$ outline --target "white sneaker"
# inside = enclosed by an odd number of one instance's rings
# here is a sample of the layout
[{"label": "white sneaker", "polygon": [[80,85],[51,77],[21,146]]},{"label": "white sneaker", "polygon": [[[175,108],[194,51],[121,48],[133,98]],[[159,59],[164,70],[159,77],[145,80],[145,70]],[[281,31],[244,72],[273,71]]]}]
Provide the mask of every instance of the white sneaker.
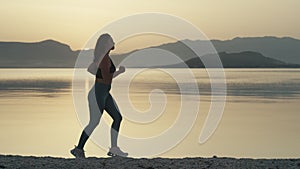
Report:
[{"label": "white sneaker", "polygon": [[85,158],[85,154],[83,149],[80,149],[75,146],[75,148],[70,151],[73,156],[75,156],[75,158]]},{"label": "white sneaker", "polygon": [[109,156],[113,156],[111,157],[115,156],[119,156],[126,157],[128,156],[128,153],[124,152],[118,147],[112,147],[108,150],[110,151],[106,154]]}]

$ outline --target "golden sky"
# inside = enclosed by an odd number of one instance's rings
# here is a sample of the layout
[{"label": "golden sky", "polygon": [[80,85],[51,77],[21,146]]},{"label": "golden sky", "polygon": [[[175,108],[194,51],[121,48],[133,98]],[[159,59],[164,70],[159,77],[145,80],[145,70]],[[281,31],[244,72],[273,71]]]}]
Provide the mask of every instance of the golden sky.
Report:
[{"label": "golden sky", "polygon": [[1,30],[0,33],[0,41],[18,41],[33,42],[48,39],[53,39],[70,45],[74,49],[80,49],[91,36],[105,25],[116,19],[138,13],[149,12],[161,12],[177,16],[185,19],[195,25],[204,32],[209,39],[230,39],[235,37],[258,36],[288,36],[300,39],[300,24],[299,20],[300,12],[300,0],[118,0],[48,0],[1,0],[0,11]]}]

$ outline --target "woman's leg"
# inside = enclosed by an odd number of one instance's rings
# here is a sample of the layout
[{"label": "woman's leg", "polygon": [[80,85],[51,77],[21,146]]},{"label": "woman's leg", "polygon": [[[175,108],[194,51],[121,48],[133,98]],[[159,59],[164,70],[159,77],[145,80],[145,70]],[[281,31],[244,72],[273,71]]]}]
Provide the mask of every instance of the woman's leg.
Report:
[{"label": "woman's leg", "polygon": [[101,117],[102,116],[105,103],[106,97],[108,94],[104,92],[105,90],[105,88],[101,88],[99,85],[95,84],[95,85],[90,91],[88,95],[89,110],[90,114],[90,118],[89,123],[82,132],[77,148],[83,149],[84,146],[89,137],[97,126],[99,124]]},{"label": "woman's leg", "polygon": [[113,121],[111,128],[111,147],[117,147],[117,143],[119,131],[120,126],[122,119],[122,117],[116,103],[110,94],[109,94],[106,99],[105,109],[110,116],[112,117]]}]

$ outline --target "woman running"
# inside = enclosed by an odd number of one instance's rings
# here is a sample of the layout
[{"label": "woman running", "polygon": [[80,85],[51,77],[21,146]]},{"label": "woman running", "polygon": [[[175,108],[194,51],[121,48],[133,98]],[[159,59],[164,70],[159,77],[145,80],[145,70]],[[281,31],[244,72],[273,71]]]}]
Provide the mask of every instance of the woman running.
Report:
[{"label": "woman running", "polygon": [[89,92],[88,96],[90,116],[90,120],[88,124],[82,132],[78,145],[75,148],[71,150],[71,154],[78,158],[85,158],[84,149],[83,149],[86,142],[93,131],[99,123],[104,110],[110,115],[113,120],[110,133],[111,135],[111,147],[106,155],[113,156],[128,156],[128,153],[123,152],[118,146],[117,144],[120,125],[122,120],[122,115],[121,115],[116,103],[110,93],[112,79],[120,74],[125,72],[125,69],[122,65],[117,72],[116,68],[109,55],[110,51],[114,49],[114,43],[112,37],[108,34],[103,34],[98,38],[94,53],[94,62],[97,66],[96,76],[95,80],[95,84]]}]

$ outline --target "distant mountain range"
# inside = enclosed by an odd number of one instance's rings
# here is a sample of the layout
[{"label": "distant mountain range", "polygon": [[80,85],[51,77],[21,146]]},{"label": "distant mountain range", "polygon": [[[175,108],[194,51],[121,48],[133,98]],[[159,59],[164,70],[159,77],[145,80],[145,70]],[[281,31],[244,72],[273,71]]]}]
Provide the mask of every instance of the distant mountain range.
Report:
[{"label": "distant mountain range", "polygon": [[[283,68],[300,68],[300,40],[287,37],[286,38],[268,37],[254,37],[252,38],[235,38],[231,40],[222,41],[218,40],[212,40],[211,42],[219,53],[220,59],[225,68],[274,68],[278,67]],[[0,68],[70,68],[74,67],[77,57],[80,52],[83,56],[87,58],[85,65],[79,65],[79,67],[83,67],[92,60],[93,50],[82,51],[72,51],[68,45],[52,40],[47,40],[40,42],[33,43],[11,42],[0,42]],[[134,54],[139,59],[139,55],[143,55],[138,63],[134,63],[133,61],[127,63],[126,67],[140,67],[138,65],[143,65],[143,62],[147,62],[153,58],[153,53],[146,57],[142,54],[144,50],[155,49],[160,49],[176,55],[182,60],[177,63],[168,63],[168,59],[161,55],[154,60],[160,59],[165,64],[151,67],[183,67],[202,68],[204,65],[196,54],[189,48],[185,44],[187,43],[195,45],[206,45],[210,42],[199,40],[194,41],[188,40],[165,44],[157,46],[138,50],[123,54],[112,56],[112,57],[116,65],[127,57]],[[208,53],[200,57],[205,59],[214,56]]]},{"label": "distant mountain range", "polygon": [[[224,52],[218,53],[218,54],[223,65],[223,67],[228,68],[300,68],[300,65],[294,64],[290,64],[274,59],[273,59],[266,57],[259,53],[250,51],[244,51],[246,52],[232,53],[228,53]],[[217,66],[205,66],[199,58],[193,58],[184,62],[187,65],[185,65],[181,63],[175,65],[167,66],[168,67],[185,67],[188,65],[191,68],[202,68],[207,67],[214,68]],[[214,54],[208,54],[201,57],[203,59],[207,59],[213,55]]]},{"label": "distant mountain range", "polygon": [[62,67],[60,68],[67,67],[73,67],[77,57],[79,51],[72,51],[69,46],[56,41],[50,40],[40,42],[32,43],[10,42],[0,42],[0,68],[26,68],[30,67],[35,68],[42,68],[53,67],[57,68]]},{"label": "distant mountain range", "polygon": [[273,37],[252,37],[250,38],[235,38],[231,40],[223,41],[216,40],[212,40],[212,42],[218,52],[226,52],[231,53],[235,52],[250,51],[258,52],[265,56],[270,58],[279,60],[287,63],[296,64],[300,64],[300,40],[288,37],[281,38]]}]

